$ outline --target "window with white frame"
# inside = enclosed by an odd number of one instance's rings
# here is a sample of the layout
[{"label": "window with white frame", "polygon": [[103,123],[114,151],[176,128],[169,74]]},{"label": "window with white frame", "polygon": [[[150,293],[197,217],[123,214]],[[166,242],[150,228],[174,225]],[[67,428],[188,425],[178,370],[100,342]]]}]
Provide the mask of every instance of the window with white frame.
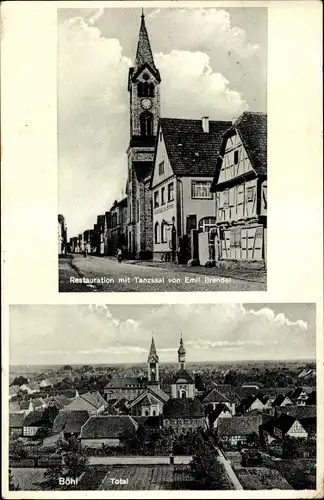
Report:
[{"label": "window with white frame", "polygon": [[161,190],[161,205],[165,204],[165,187],[162,187]]},{"label": "window with white frame", "polygon": [[229,208],[229,190],[225,190],[223,193],[223,208]]},{"label": "window with white frame", "polygon": [[248,202],[252,202],[254,198],[254,188],[255,190],[254,186],[250,186],[252,187],[248,187],[246,191],[247,201]]},{"label": "window with white frame", "polygon": [[159,191],[155,191],[154,194],[154,208],[160,207],[159,206]]},{"label": "window with white frame", "polygon": [[168,202],[170,202],[174,200],[174,184],[173,182],[168,184]]},{"label": "window with white frame", "polygon": [[192,199],[213,199],[213,193],[210,192],[211,185],[211,181],[195,181],[193,180],[191,184],[191,195]]},{"label": "window with white frame", "polygon": [[154,228],[154,237],[155,243],[160,243],[160,226],[158,222],[156,222]]}]

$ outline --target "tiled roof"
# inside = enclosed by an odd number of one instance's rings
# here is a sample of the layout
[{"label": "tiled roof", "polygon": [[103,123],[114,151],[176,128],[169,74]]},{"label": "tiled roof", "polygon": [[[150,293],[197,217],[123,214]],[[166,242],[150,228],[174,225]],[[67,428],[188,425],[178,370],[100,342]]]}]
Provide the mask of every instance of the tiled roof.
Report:
[{"label": "tiled roof", "polygon": [[19,391],[19,386],[10,386],[9,389],[9,395],[12,396],[16,395]]},{"label": "tiled roof", "polygon": [[317,412],[316,411],[316,406],[314,405],[309,405],[301,406],[295,405],[293,406],[289,405],[287,406],[280,406],[275,408],[275,413],[278,415],[284,414],[289,415],[295,417],[299,419],[313,417],[315,417]]},{"label": "tiled roof", "polygon": [[89,413],[86,411],[74,411],[68,412],[64,411],[60,411],[56,417],[54,421],[52,429],[54,433],[64,432],[69,433],[80,433],[82,425],[87,421],[89,417]]},{"label": "tiled roof", "polygon": [[76,391],[74,390],[65,390],[64,392],[63,390],[61,395],[65,396],[66,398],[71,399],[75,397],[76,395]]},{"label": "tiled roof", "polygon": [[306,402],[307,405],[316,405],[316,391],[313,391],[309,396]]},{"label": "tiled roof", "polygon": [[146,387],[147,383],[147,379],[145,378],[131,377],[113,377],[108,383],[105,388],[107,389],[112,388],[110,389],[117,388],[139,388]]},{"label": "tiled roof", "polygon": [[49,399],[49,404],[51,404],[51,403],[58,407],[60,409],[61,409],[68,405],[71,401],[62,394],[63,395],[60,395],[54,396]]},{"label": "tiled roof", "polygon": [[22,413],[10,413],[9,416],[9,428],[19,428],[23,427],[23,423],[25,418],[25,415]]},{"label": "tiled roof", "polygon": [[172,398],[164,404],[163,414],[164,418],[168,419],[177,418],[200,418],[204,417],[204,408],[202,404],[198,399],[180,398]]},{"label": "tiled roof", "polygon": [[225,121],[209,121],[209,133],[204,133],[202,126],[202,120],[183,119],[173,118],[160,118],[159,122],[159,126],[162,130],[163,137],[169,160],[175,175],[184,176],[213,176],[215,171],[217,158],[219,151],[223,133],[231,126],[231,122]]},{"label": "tiled roof", "polygon": [[169,400],[169,395],[165,393],[162,389],[160,389],[157,387],[153,386],[149,386],[148,389],[151,392],[155,395],[159,397],[161,400],[165,402]]},{"label": "tiled roof", "polygon": [[105,405],[107,404],[105,400],[98,391],[94,392],[89,392],[80,396],[82,398],[87,401],[91,404],[96,408],[98,409],[103,406],[107,406]]},{"label": "tiled roof", "polygon": [[137,426],[133,419],[129,416],[106,416],[102,416],[90,417],[88,421],[84,424],[81,430],[81,439],[94,439],[115,438],[119,438],[123,434],[129,433],[129,435],[133,435],[135,433]]},{"label": "tiled roof", "polygon": [[245,111],[233,125],[233,129],[236,129],[239,133],[244,147],[247,153],[253,167],[257,174],[262,175],[267,175],[267,113],[253,112]]},{"label": "tiled roof", "polygon": [[218,436],[239,436],[248,435],[254,433],[254,432],[259,433],[259,427],[262,423],[262,416],[244,416],[220,419],[218,425]]},{"label": "tiled roof", "polygon": [[226,402],[230,402],[230,399],[222,393],[215,388],[203,399],[203,404],[216,402],[219,403]]},{"label": "tiled roof", "polygon": [[316,417],[311,417],[307,418],[304,418],[299,420],[301,424],[309,435],[314,436],[316,435]]},{"label": "tiled roof", "polygon": [[43,419],[43,411],[41,410],[34,410],[25,416],[24,423],[23,422],[24,427],[32,426],[36,426],[40,425]]},{"label": "tiled roof", "polygon": [[32,400],[33,406],[34,408],[41,407],[45,404],[45,402],[43,398],[36,398]]},{"label": "tiled roof", "polygon": [[13,413],[18,412],[22,409],[21,408],[18,402],[9,402],[9,413]]}]

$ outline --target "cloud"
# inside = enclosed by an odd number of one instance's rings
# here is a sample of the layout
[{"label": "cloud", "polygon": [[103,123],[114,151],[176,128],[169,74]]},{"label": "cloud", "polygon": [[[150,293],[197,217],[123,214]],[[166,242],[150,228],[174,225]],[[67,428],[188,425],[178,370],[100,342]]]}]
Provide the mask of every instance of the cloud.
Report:
[{"label": "cloud", "polygon": [[104,9],[100,8],[88,19],[88,23],[91,25],[93,25],[103,16],[104,12]]},{"label": "cloud", "polygon": [[211,8],[185,8],[181,9],[162,9],[155,10],[148,16],[150,19],[150,27],[153,33],[158,30],[158,24],[162,21],[164,26],[172,26],[172,40],[170,40],[170,44],[177,49],[194,49],[198,45],[204,47],[208,47],[210,51],[223,49],[236,55],[240,58],[252,58],[259,50],[259,45],[248,41],[247,33],[241,28],[237,26],[232,26],[230,13],[223,9]]},{"label": "cloud", "polygon": [[181,332],[183,334],[188,360],[195,361],[231,361],[251,359],[267,359],[315,357],[315,313],[312,327],[301,318],[295,322],[281,311],[279,317],[270,306],[254,309],[238,304],[210,304],[182,305],[137,306],[98,305],[90,306],[83,305],[49,306],[15,306],[11,307],[10,354],[11,363],[32,363],[81,363],[146,362],[151,339],[153,332],[160,361],[177,361],[177,352]]}]

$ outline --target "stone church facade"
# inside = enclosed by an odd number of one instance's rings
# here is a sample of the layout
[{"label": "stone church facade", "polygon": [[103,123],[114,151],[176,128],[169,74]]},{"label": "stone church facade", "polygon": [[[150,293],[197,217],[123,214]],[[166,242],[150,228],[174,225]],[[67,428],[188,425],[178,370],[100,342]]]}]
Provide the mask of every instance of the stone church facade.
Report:
[{"label": "stone church facade", "polygon": [[150,189],[150,180],[152,171],[156,137],[160,112],[160,87],[161,79],[159,71],[155,65],[145,22],[144,14],[142,13],[137,50],[134,65],[135,66],[129,69],[128,88],[130,99],[130,142],[127,150],[128,162],[127,191],[128,217],[127,221],[128,231],[128,253],[130,258],[148,258],[152,257],[153,245],[152,200],[152,193]]}]

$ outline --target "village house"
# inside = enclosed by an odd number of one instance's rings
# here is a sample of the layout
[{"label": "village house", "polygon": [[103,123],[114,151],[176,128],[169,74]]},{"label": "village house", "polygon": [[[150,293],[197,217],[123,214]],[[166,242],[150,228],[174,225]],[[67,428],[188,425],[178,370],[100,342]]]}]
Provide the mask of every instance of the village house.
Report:
[{"label": "village house", "polygon": [[81,428],[86,422],[90,416],[89,412],[84,410],[75,410],[77,411],[70,410],[72,411],[60,411],[56,417],[53,423],[52,430],[53,434],[61,434],[64,439],[66,440],[73,436],[78,438],[81,432]]},{"label": "village house", "polygon": [[216,387],[209,392],[205,398],[203,398],[202,402],[204,406],[210,408],[208,409],[214,410],[217,406],[221,404],[225,404],[233,416],[235,413],[235,401],[231,394],[231,390],[225,394]]},{"label": "village house", "polygon": [[119,247],[123,252],[123,254],[127,253],[127,196],[118,202],[116,200],[110,210],[110,226],[108,232],[110,243],[110,255],[116,255]]},{"label": "village house", "polygon": [[9,401],[13,398],[17,396],[19,394],[20,388],[18,385],[12,385],[14,386],[9,386]]},{"label": "village house", "polygon": [[206,424],[209,430],[213,430],[217,429],[219,420],[223,418],[232,418],[232,413],[226,403],[218,403],[215,408],[208,412],[206,416]]},{"label": "village house", "polygon": [[23,434],[23,425],[25,417],[26,416],[22,413],[9,413],[9,435],[11,436],[15,435],[22,436]]},{"label": "village house", "polygon": [[130,114],[130,139],[127,151],[128,161],[128,172],[126,189],[128,213],[128,233],[127,237],[128,251],[130,258],[150,258],[153,250],[152,233],[152,215],[150,183],[158,121],[160,114],[160,87],[161,79],[159,71],[155,65],[146,27],[144,13],[141,18],[138,42],[134,66],[129,69],[128,83]]},{"label": "village house", "polygon": [[31,381],[26,384],[23,384],[20,386],[20,390],[21,392],[25,392],[30,395],[30,394],[34,394],[40,392],[40,386],[37,382],[33,381]]},{"label": "village house", "polygon": [[279,394],[274,400],[272,403],[272,407],[284,406],[289,405],[293,405],[293,403],[289,397],[287,395],[283,394]]},{"label": "village house", "polygon": [[215,260],[266,261],[267,221],[267,115],[263,113],[251,112],[244,112],[224,134],[217,163],[216,171],[211,188],[212,193],[216,193],[216,222],[217,228],[215,242]]},{"label": "village house", "polygon": [[104,237],[103,235],[104,241],[104,255],[109,256],[107,255],[112,255],[111,230],[110,232],[111,226],[111,215],[110,211],[106,211],[105,213],[104,226]]},{"label": "village house", "polygon": [[41,410],[33,410],[25,416],[23,423],[23,436],[26,437],[33,437],[42,426],[43,424],[43,411]]},{"label": "village house", "polygon": [[112,377],[104,389],[104,394],[108,402],[111,399],[119,399],[124,398],[129,401],[131,401],[137,397],[147,386],[147,378],[143,377]]},{"label": "village house", "polygon": [[107,404],[103,397],[101,396],[99,392],[90,392],[77,396],[72,402],[65,406],[62,411],[66,412],[75,411],[82,411],[80,410],[88,411],[90,415],[97,415],[103,411],[106,408]]},{"label": "village house", "polygon": [[69,251],[72,253],[77,253],[78,243],[78,237],[71,237],[69,241]]},{"label": "village house", "polygon": [[222,444],[238,445],[239,443],[244,444],[255,435],[259,436],[259,427],[262,423],[262,416],[259,415],[255,416],[251,416],[246,415],[242,416],[235,416],[231,418],[224,418],[219,420],[217,430],[217,435],[218,441]]},{"label": "village house", "polygon": [[64,216],[60,214],[58,216],[58,255],[65,255],[67,251],[67,230]]},{"label": "village house", "polygon": [[172,118],[161,118],[159,122],[151,185],[153,200],[153,260],[175,260],[177,255],[179,263],[185,263],[190,259],[197,259],[203,266],[210,258],[209,251],[210,239],[209,235],[211,228],[215,227],[215,202],[214,195],[210,190],[214,174],[222,136],[226,129],[231,126],[231,122],[221,121],[211,121],[205,117],[201,120],[178,119]]},{"label": "village house", "polygon": [[239,413],[248,413],[257,410],[261,412],[269,408],[269,399],[267,396],[263,395],[260,393],[256,394],[258,395],[252,395],[247,398],[242,400],[241,403],[237,409],[238,414]]},{"label": "village house", "polygon": [[285,437],[302,438],[304,439],[316,437],[316,417],[298,418],[295,416],[285,414],[281,414],[278,418],[275,418],[262,426],[261,431],[264,444],[270,444],[275,441],[282,441]]},{"label": "village house", "polygon": [[94,231],[89,229],[84,231],[83,236],[84,252],[85,250],[87,254],[91,254],[92,252],[91,242],[92,240],[91,236],[93,232]]},{"label": "village house", "polygon": [[186,398],[170,398],[165,404],[163,412],[163,427],[167,428],[171,428],[177,433],[181,433],[189,431],[193,431],[205,427],[204,408],[202,404],[198,399]]},{"label": "village house", "polygon": [[129,415],[121,416],[104,415],[100,416],[91,416],[81,428],[80,439],[82,445],[85,446],[97,448],[101,448],[103,444],[114,447],[121,445],[121,437],[129,437],[133,436],[138,428],[137,422]]},{"label": "village house", "polygon": [[163,391],[159,388],[153,385],[151,385],[136,398],[131,402],[130,406],[131,414],[134,416],[155,416],[162,415],[163,411],[164,405],[169,399],[169,396]]}]

